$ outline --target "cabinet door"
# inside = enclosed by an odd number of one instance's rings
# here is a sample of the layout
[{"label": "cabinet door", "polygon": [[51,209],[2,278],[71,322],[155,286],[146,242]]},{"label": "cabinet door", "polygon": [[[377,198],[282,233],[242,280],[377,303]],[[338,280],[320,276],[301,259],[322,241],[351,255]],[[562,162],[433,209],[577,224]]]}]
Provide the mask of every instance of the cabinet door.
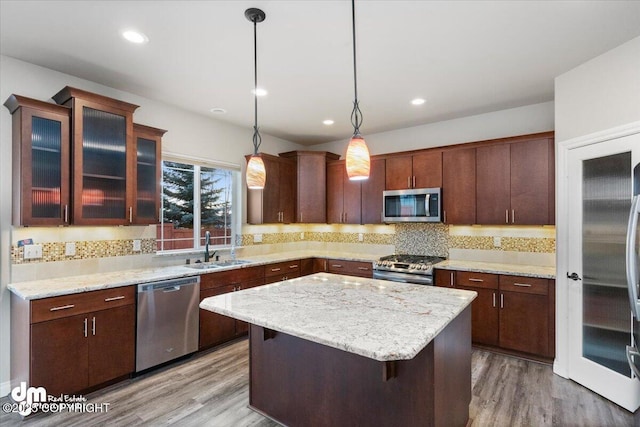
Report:
[{"label": "cabinet door", "polygon": [[[232,318],[205,310],[199,309],[199,349],[204,349],[229,340],[235,337],[236,320]],[[228,285],[217,288],[204,290],[200,290],[200,301],[208,297],[235,291],[236,285]]]},{"label": "cabinet door", "polygon": [[455,276],[456,272],[455,271],[436,269],[435,274],[434,285],[441,287],[455,287]]},{"label": "cabinet door", "polygon": [[361,181],[353,181],[349,179],[345,168],[344,167],[342,172],[343,180],[343,208],[344,212],[343,217],[343,223],[354,224],[361,224],[361,208],[362,210],[361,202],[362,198],[361,193]]},{"label": "cabinet door", "polygon": [[13,128],[12,134],[13,142],[13,224],[17,226],[42,225],[61,225],[68,224],[70,219],[70,112],[69,108],[15,95],[11,95],[4,104],[12,114]]},{"label": "cabinet door", "polygon": [[89,387],[129,374],[135,370],[135,330],[136,314],[134,305],[120,307],[87,314],[89,332]]},{"label": "cabinet door", "polygon": [[539,225],[550,224],[553,220],[549,216],[549,181],[553,176],[549,159],[550,152],[549,147],[550,141],[546,139],[527,141],[511,144],[511,203],[512,215],[511,222],[515,224],[524,224]]},{"label": "cabinet door", "polygon": [[340,163],[332,163],[327,165],[327,184],[326,188],[327,192],[327,223],[341,223],[343,216],[343,199],[344,195],[343,182],[343,173],[344,165],[341,161]]},{"label": "cabinet door", "polygon": [[135,191],[133,209],[133,223],[138,224],[151,224],[159,222],[159,217],[161,184],[161,138],[166,131],[136,124],[134,124],[134,140],[136,157],[135,186]]},{"label": "cabinet door", "polygon": [[246,190],[253,192],[259,192],[261,195],[261,211],[262,217],[259,222],[251,222],[254,223],[275,223],[280,222],[280,192],[281,186],[280,163],[270,159],[263,155],[262,157],[265,164],[266,176],[266,180],[264,190]]},{"label": "cabinet door", "polygon": [[45,387],[49,395],[72,394],[88,387],[88,328],[86,315],[76,315],[59,319],[38,323],[31,325],[31,371],[30,386],[40,386]]},{"label": "cabinet door", "polygon": [[412,160],[412,164],[413,176],[412,180],[413,188],[438,188],[442,187],[442,152],[440,151],[430,150],[423,153],[413,155]]},{"label": "cabinet door", "polygon": [[479,344],[496,346],[498,345],[499,323],[499,314],[497,306],[498,292],[496,289],[479,288],[464,286],[458,286],[456,288],[478,292],[478,296],[472,303],[472,341]]},{"label": "cabinet door", "polygon": [[511,174],[510,157],[510,144],[502,144],[476,148],[476,163],[477,167],[476,174],[477,218],[476,223],[481,224],[505,224],[510,222]]},{"label": "cabinet door", "polygon": [[320,153],[318,154],[306,154],[297,156],[297,222],[304,223],[327,223],[326,212],[326,153]]},{"label": "cabinet door", "polygon": [[296,203],[296,163],[292,161],[288,160],[280,164],[279,179],[279,210],[281,213],[281,218],[280,222],[287,223],[291,223],[295,222],[296,214],[295,215]]},{"label": "cabinet door", "polygon": [[474,224],[476,220],[476,148],[468,148],[466,149],[457,149],[443,152],[443,188],[442,192],[443,204],[443,222],[451,224]]},{"label": "cabinet door", "polygon": [[396,157],[390,157],[386,159],[385,188],[387,190],[398,190],[411,188],[412,182],[412,156],[398,156]]},{"label": "cabinet door", "polygon": [[361,182],[361,204],[362,208],[361,215],[361,220],[362,224],[378,224],[382,222],[383,198],[383,192],[385,188],[385,175],[386,163],[385,159],[371,159],[371,166],[369,179]]},{"label": "cabinet door", "polygon": [[500,312],[499,316],[500,322],[499,343],[500,347],[540,355],[545,355],[549,354],[548,337],[549,330],[548,321],[548,311],[547,296],[525,293],[501,291]]}]

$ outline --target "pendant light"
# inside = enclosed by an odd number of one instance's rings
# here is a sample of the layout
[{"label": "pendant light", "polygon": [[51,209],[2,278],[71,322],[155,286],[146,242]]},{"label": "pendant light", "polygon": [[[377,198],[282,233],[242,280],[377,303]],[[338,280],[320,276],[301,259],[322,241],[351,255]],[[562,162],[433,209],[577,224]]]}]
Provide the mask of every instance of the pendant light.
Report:
[{"label": "pendant light", "polygon": [[265,20],[266,16],[262,10],[255,8],[249,8],[244,13],[245,17],[254,24],[254,114],[254,124],[253,143],[254,151],[247,164],[246,177],[247,185],[249,189],[263,189],[266,181],[266,171],[264,163],[258,151],[261,144],[261,137],[259,133],[257,121],[258,108],[257,81],[257,23]]},{"label": "pendant light", "polygon": [[348,145],[346,155],[346,164],[347,174],[350,180],[361,180],[368,179],[370,171],[370,160],[369,151],[365,141],[361,134],[359,129],[363,119],[362,113],[359,107],[357,88],[356,46],[355,13],[355,0],[352,0],[352,22],[353,44],[354,91],[354,106],[351,115],[351,121],[354,128],[354,133]]}]

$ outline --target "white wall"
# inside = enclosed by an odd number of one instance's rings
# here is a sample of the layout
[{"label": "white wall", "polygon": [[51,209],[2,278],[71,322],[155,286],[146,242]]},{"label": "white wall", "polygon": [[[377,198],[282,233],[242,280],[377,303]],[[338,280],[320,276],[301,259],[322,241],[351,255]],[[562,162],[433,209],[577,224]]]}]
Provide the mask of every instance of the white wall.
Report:
[{"label": "white wall", "polygon": [[[135,104],[141,106],[134,114],[134,122],[168,130],[163,139],[163,151],[230,163],[244,167],[244,155],[252,153],[252,131],[250,127],[244,128],[230,125],[165,104],[91,82],[4,56],[0,56],[0,99],[3,103],[12,93],[46,101],[64,87],[68,85]],[[9,292],[6,287],[10,280],[11,210],[12,185],[11,164],[12,141],[11,130],[11,114],[3,107],[0,116],[0,273],[0,397],[9,393],[10,315]],[[285,152],[302,148],[297,144],[263,134],[262,151],[269,153]]]},{"label": "white wall", "polygon": [[600,139],[615,128],[619,129],[633,123],[640,123],[640,36],[587,62],[559,76],[555,80],[556,144],[557,246],[556,323],[556,359],[554,365],[554,372],[566,377],[568,373],[569,359],[569,280],[562,276],[568,271],[572,271],[568,264],[569,252],[569,240],[568,233],[571,212],[564,196],[574,190],[569,188],[567,178],[568,172],[566,164],[569,151],[567,145],[576,144],[576,138],[594,141]]},{"label": "white wall", "polygon": [[[375,134],[367,134],[365,129],[363,134],[372,155],[427,148],[520,135],[542,132],[554,130],[554,106],[553,102],[542,103],[434,123]],[[312,149],[333,152],[344,157],[348,141],[348,136],[342,140],[312,147]]]},{"label": "white wall", "polygon": [[556,142],[570,139],[627,124],[640,119],[640,36],[614,49],[583,64],[568,72],[557,77],[555,81],[556,131],[555,137]]}]

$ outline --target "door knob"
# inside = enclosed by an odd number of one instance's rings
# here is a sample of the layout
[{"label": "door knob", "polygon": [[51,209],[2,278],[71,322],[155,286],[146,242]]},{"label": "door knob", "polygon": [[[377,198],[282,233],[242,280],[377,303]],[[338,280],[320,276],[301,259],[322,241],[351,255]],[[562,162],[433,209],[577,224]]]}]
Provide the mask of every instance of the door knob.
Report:
[{"label": "door knob", "polygon": [[572,280],[577,281],[582,280],[582,278],[576,273],[574,272],[570,274],[568,272],[566,277]]}]

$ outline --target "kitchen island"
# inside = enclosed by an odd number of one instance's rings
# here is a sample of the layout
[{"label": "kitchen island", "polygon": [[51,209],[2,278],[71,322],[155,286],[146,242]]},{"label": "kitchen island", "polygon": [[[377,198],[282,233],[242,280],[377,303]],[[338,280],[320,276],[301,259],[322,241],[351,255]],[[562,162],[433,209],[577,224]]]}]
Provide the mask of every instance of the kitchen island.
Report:
[{"label": "kitchen island", "polygon": [[286,425],[377,425],[464,426],[468,419],[468,409],[471,396],[471,329],[470,304],[477,294],[473,292],[320,273],[282,282],[208,298],[201,302],[200,308],[250,322],[250,406],[255,410]]}]

